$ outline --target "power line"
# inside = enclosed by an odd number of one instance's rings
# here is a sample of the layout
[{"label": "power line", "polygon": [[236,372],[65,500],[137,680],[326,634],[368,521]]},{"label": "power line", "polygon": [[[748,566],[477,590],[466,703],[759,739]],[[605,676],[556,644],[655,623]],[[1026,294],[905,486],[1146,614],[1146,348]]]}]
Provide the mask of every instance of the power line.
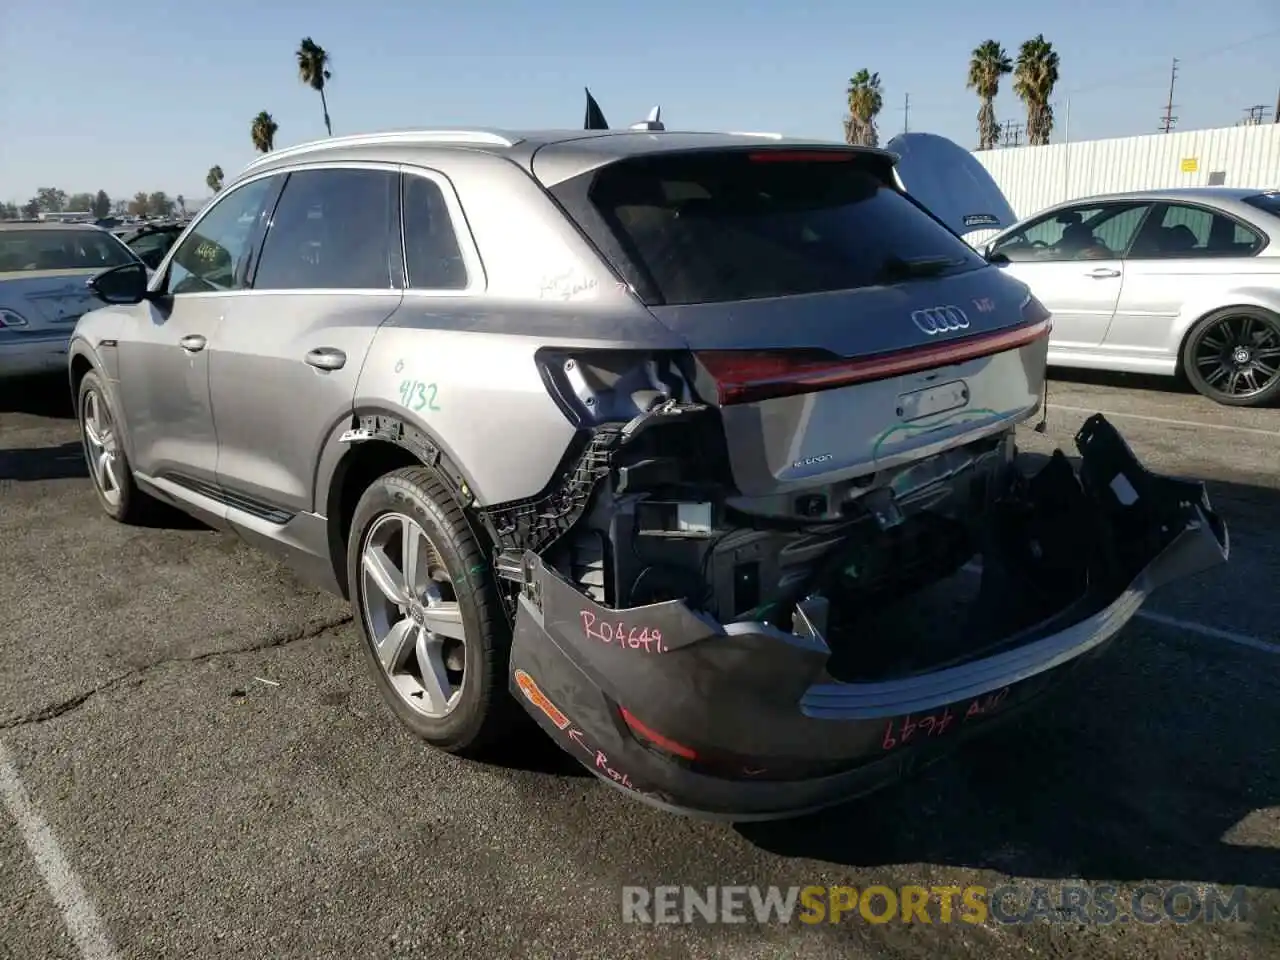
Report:
[{"label": "power line", "polygon": [[[1180,64],[1196,63],[1272,37],[1280,36],[1280,28],[1253,35],[1247,38],[1219,47],[1199,52],[1190,57],[1179,58]],[[1116,75],[1112,78],[1070,89],[1063,92],[1068,95],[1072,95],[1097,89],[1110,87],[1126,83],[1137,77],[1150,75],[1152,67]]]}]

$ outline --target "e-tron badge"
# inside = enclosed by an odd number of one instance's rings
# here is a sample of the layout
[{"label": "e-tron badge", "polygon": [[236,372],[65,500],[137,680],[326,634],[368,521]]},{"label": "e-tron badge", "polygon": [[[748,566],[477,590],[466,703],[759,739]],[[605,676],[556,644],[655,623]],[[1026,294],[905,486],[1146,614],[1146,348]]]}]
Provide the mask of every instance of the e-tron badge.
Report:
[{"label": "e-tron badge", "polygon": [[946,332],[955,332],[969,328],[970,324],[968,317],[959,307],[949,305],[914,311],[911,315],[912,322],[925,334],[931,336]]}]

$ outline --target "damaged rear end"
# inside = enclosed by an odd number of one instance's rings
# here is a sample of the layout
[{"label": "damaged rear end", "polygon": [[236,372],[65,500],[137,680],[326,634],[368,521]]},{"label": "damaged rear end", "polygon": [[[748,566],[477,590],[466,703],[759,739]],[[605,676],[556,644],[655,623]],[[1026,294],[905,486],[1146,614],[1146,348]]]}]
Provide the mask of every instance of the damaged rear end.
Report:
[{"label": "damaged rear end", "polygon": [[541,726],[604,779],[674,810],[738,819],[786,816],[863,793],[1041,692],[1112,638],[1156,587],[1226,560],[1227,534],[1199,485],[1147,472],[1103,417],[1089,419],[1077,436],[1078,465],[1061,453],[1036,463],[1016,452],[1013,429],[1040,410],[1050,317],[1025,287],[1000,273],[894,184],[892,155],[853,148],[752,147],[647,153],[600,165],[550,187],[553,196],[658,319],[689,345],[679,352],[541,350],[543,381],[579,434],[557,490],[542,500],[493,508],[487,519],[503,545],[502,574],[517,583],[511,687]]}]

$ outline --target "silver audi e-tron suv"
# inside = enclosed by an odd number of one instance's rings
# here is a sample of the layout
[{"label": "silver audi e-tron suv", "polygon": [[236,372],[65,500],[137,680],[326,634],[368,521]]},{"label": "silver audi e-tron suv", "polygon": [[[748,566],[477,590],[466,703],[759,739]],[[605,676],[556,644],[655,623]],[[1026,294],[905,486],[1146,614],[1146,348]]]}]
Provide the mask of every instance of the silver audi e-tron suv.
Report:
[{"label": "silver audi e-tron suv", "polygon": [[735,820],[786,816],[862,793],[1034,699],[1113,637],[1157,586],[1226,560],[1228,537],[1199,484],[1148,473],[1101,416],[1080,430],[1078,465],[1061,453],[1037,465],[1017,453],[1013,431],[1041,410],[1051,318],[1034,295],[960,239],[968,227],[1000,225],[998,191],[961,148],[929,141],[913,153],[924,192],[909,192],[893,152],[769,136],[634,130],[541,131],[414,131],[331,138],[259,157],[190,224],[149,279],[142,263],[116,267],[92,281],[103,306],[80,319],[68,355],[87,460],[104,510],[127,523],[161,500],[282,556],[307,578],[349,598],[381,696],[404,724],[436,748],[473,755],[521,734],[521,706],[557,743],[607,782],[666,809]]}]

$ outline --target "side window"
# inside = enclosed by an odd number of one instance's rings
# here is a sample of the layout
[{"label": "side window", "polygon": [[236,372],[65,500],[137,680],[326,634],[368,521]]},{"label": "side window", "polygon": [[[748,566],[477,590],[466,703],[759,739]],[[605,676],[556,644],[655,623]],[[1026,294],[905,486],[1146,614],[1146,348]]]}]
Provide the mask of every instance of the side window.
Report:
[{"label": "side window", "polygon": [[1148,204],[1092,204],[1059,210],[1002,239],[992,250],[1002,253],[1012,261],[1055,262],[1089,259],[1114,259],[1120,257],[1131,243],[1149,208]]},{"label": "side window", "polygon": [[344,289],[385,290],[392,288],[391,244],[398,180],[396,172],[364,169],[319,169],[291,173],[273,215],[253,283],[255,290]]},{"label": "side window", "polygon": [[466,289],[468,283],[468,275],[452,220],[442,192],[434,181],[420,175],[406,174],[404,181],[404,237],[408,285],[412,289],[445,291]]},{"label": "side window", "polygon": [[1222,256],[1249,256],[1262,247],[1262,239],[1256,233],[1229,217],[1216,213],[1209,209],[1178,204],[1169,204],[1164,207],[1162,215],[1154,220],[1144,231],[1140,250],[1135,251],[1135,256],[1146,258],[1196,258]]},{"label": "side window", "polygon": [[259,220],[265,213],[264,207],[273,195],[279,182],[277,177],[265,177],[235,189],[217,203],[182,242],[171,258],[167,289],[172,294],[228,291],[244,287],[244,268],[252,250],[252,242]]}]

